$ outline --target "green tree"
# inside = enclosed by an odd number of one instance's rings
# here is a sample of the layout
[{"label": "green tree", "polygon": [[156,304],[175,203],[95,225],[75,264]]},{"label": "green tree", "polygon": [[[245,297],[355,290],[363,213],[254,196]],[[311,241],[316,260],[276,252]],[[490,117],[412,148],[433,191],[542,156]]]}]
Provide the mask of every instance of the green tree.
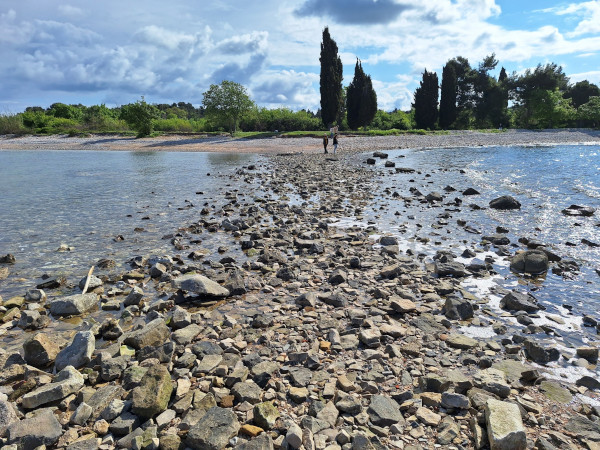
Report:
[{"label": "green tree", "polygon": [[591,97],[595,97],[600,96],[600,88],[596,85],[586,80],[582,80],[569,87],[565,94],[565,98],[572,98],[572,103],[575,108],[578,108],[582,105],[588,102]]},{"label": "green tree", "polygon": [[372,85],[371,77],[364,73],[360,60],[357,59],[354,76],[353,80],[348,87],[346,95],[346,106],[348,126],[352,129],[356,129],[368,126],[373,120],[377,111],[377,97]]},{"label": "green tree", "polygon": [[571,103],[571,99],[565,99],[559,89],[551,90],[536,89],[531,95],[529,104],[532,112],[530,119],[530,124],[535,127],[540,128],[548,128],[563,127],[568,124],[571,120],[575,119],[576,112]]},{"label": "green tree", "polygon": [[475,84],[477,73],[470,65],[468,59],[459,56],[448,61],[447,63],[453,66],[455,71],[457,83],[456,96],[456,118],[454,124],[454,128],[459,128],[466,129],[470,128],[473,118],[473,112],[475,105]]},{"label": "green tree", "polygon": [[577,116],[579,120],[586,122],[593,127],[597,127],[600,123],[600,96],[594,96],[589,98],[589,101],[582,105],[577,109]]},{"label": "green tree", "polygon": [[446,64],[443,69],[442,78],[440,103],[439,114],[439,126],[443,129],[448,129],[452,126],[456,119],[457,113],[456,103],[457,91],[457,79],[454,65],[450,64]]},{"label": "green tree", "polygon": [[74,105],[69,105],[62,103],[55,103],[50,106],[45,114],[59,118],[78,120],[82,119],[82,110],[78,107]]},{"label": "green tree", "polygon": [[203,95],[203,107],[208,118],[220,122],[226,123],[228,127],[229,131],[232,135],[237,131],[237,125],[244,114],[251,110],[254,104],[247,93],[246,88],[242,85],[233,81],[223,80],[220,85],[211,85],[208,90]]},{"label": "green tree", "polygon": [[331,37],[329,33],[328,26],[323,31],[321,47],[320,60],[321,67],[320,74],[321,115],[323,124],[328,127],[336,121],[340,124],[341,120],[340,113],[343,106],[343,94],[342,90],[343,66],[340,58],[338,55],[338,48],[336,43]]},{"label": "green tree", "polygon": [[420,87],[416,89],[414,96],[414,101],[413,105],[415,112],[415,121],[417,128],[428,129],[434,129],[438,118],[438,78],[436,73],[425,70],[423,76]]},{"label": "green tree", "polygon": [[120,118],[126,122],[131,128],[137,132],[137,136],[138,138],[150,135],[153,130],[153,120],[158,117],[158,109],[153,105],[147,104],[143,95],[141,99],[134,103],[122,106],[120,114]]}]

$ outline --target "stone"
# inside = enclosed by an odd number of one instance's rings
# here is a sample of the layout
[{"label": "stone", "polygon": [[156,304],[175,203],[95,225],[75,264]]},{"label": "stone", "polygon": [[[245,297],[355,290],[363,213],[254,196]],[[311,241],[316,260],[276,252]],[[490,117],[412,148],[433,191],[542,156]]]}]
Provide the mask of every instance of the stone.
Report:
[{"label": "stone", "polygon": [[175,278],[172,283],[174,288],[193,293],[204,297],[217,298],[228,297],[230,294],[229,290],[228,290],[217,283],[202,275],[198,274],[188,274]]},{"label": "stone", "polygon": [[123,392],[122,386],[117,385],[105,385],[98,388],[86,402],[87,404],[91,406],[93,410],[90,418],[93,420],[97,419],[105,408],[116,398],[120,398]]},{"label": "stone", "polygon": [[381,345],[380,338],[381,340],[381,332],[376,328],[368,328],[362,329],[359,333],[359,340],[366,346],[371,348],[375,348]]},{"label": "stone", "polygon": [[507,398],[510,394],[510,385],[507,384],[504,372],[493,368],[489,368],[487,369],[478,371],[473,376],[473,383],[479,388],[492,393],[502,398]]},{"label": "stone", "polygon": [[469,349],[477,347],[480,343],[476,340],[467,336],[456,333],[452,333],[447,337],[446,342],[450,347],[460,349]]},{"label": "stone", "polygon": [[17,326],[25,330],[37,330],[47,327],[51,321],[48,315],[42,314],[38,311],[25,310],[21,312],[21,315]]},{"label": "stone", "polygon": [[46,367],[54,362],[60,350],[58,343],[48,334],[42,333],[38,333],[23,343],[24,353],[24,358],[27,363],[35,367],[40,368]]},{"label": "stone", "polygon": [[577,414],[571,417],[565,426],[565,430],[581,438],[596,442],[600,441],[600,424],[580,414]]},{"label": "stone", "polygon": [[234,395],[236,400],[241,403],[246,401],[251,404],[258,404],[261,400],[262,394],[262,390],[257,384],[250,380],[243,382],[238,382],[232,387],[231,392]]},{"label": "stone", "polygon": [[286,438],[285,438],[289,446],[294,449],[299,449],[302,445],[302,429],[298,425],[291,421],[287,429]]},{"label": "stone", "polygon": [[435,273],[440,277],[453,277],[458,278],[466,276],[467,274],[465,266],[461,263],[452,260],[444,262],[440,261],[436,261],[434,267]]},{"label": "stone", "polygon": [[0,399],[0,437],[3,437],[8,427],[15,423],[19,421],[19,419],[13,407],[8,401]]},{"label": "stone", "polygon": [[470,402],[468,398],[464,395],[452,392],[443,392],[441,396],[441,405],[446,408],[463,409],[468,409],[470,406]]},{"label": "stone", "polygon": [[419,407],[415,414],[418,419],[426,425],[430,426],[437,427],[441,420],[441,416],[435,413],[429,409],[425,407]]},{"label": "stone", "polygon": [[[88,284],[87,291],[92,291],[97,288],[103,285],[103,283],[101,279],[94,275],[91,275],[89,278],[90,280]],[[87,275],[81,279],[78,285],[82,292],[88,279]]]},{"label": "stone", "polygon": [[583,376],[576,381],[576,385],[579,386],[583,386],[589,389],[594,390],[600,390],[600,381],[596,378],[589,376]]},{"label": "stone", "polygon": [[535,312],[544,308],[538,304],[534,296],[529,293],[521,293],[516,291],[512,291],[503,297],[500,302],[500,307],[507,310],[514,311],[524,311],[530,313]]},{"label": "stone", "polygon": [[92,412],[93,412],[93,408],[86,403],[85,402],[81,402],[73,414],[70,419],[70,423],[76,425],[83,426],[91,416]]},{"label": "stone", "polygon": [[254,419],[254,423],[258,426],[266,430],[270,429],[274,426],[276,421],[280,415],[278,410],[273,403],[271,401],[267,402],[260,403],[254,406],[253,411]]},{"label": "stone", "polygon": [[546,380],[540,383],[539,387],[540,391],[542,391],[546,397],[555,402],[566,404],[570,403],[572,401],[573,397],[569,390],[560,386],[559,382]]},{"label": "stone", "polygon": [[535,274],[540,274],[548,271],[549,267],[549,260],[547,254],[541,250],[526,250],[528,251],[521,252],[515,255],[510,261],[510,269],[516,272]]},{"label": "stone", "polygon": [[70,345],[69,345],[59,352],[56,358],[55,363],[56,370],[59,371],[68,366],[79,368],[89,363],[92,355],[95,349],[95,339],[93,333],[90,331],[79,331],[74,337]]},{"label": "stone", "polygon": [[490,208],[500,210],[512,210],[521,208],[521,204],[516,199],[511,196],[502,196],[498,198],[492,200],[489,204]]},{"label": "stone", "polygon": [[416,311],[416,304],[412,300],[394,296],[390,298],[391,302],[390,305],[394,311],[398,312],[402,314],[410,313]]},{"label": "stone", "polygon": [[144,296],[143,290],[138,286],[134,286],[128,294],[124,301],[124,306],[133,306],[131,305],[140,306]]},{"label": "stone", "polygon": [[485,406],[485,415],[489,442],[492,450],[525,450],[527,447],[527,439],[519,408],[516,404],[500,401],[493,399],[487,399]]},{"label": "stone", "polygon": [[454,320],[465,320],[473,318],[474,314],[473,305],[466,299],[460,297],[454,296],[448,296],[444,305],[442,309],[442,313],[449,319]]},{"label": "stone", "polygon": [[51,314],[55,316],[71,316],[84,314],[98,307],[98,296],[93,293],[88,293],[86,294],[76,294],[59,298],[50,302],[49,306]]},{"label": "stone", "polygon": [[533,361],[539,364],[544,365],[548,363],[553,361],[557,361],[560,357],[560,352],[554,347],[545,347],[539,342],[535,340],[531,339],[526,339],[523,343],[524,350],[527,357]]},{"label": "stone", "polygon": [[182,345],[186,345],[190,343],[201,333],[202,329],[199,325],[191,324],[183,328],[178,329],[172,333],[172,339],[178,344]]},{"label": "stone", "polygon": [[372,395],[370,403],[367,412],[372,423],[378,426],[390,426],[396,423],[403,421],[403,417],[400,411],[400,406],[394,399],[380,395]]},{"label": "stone", "polygon": [[52,402],[65,398],[67,395],[78,392],[84,385],[84,378],[73,366],[67,366],[57,374],[52,383],[44,385],[22,396],[22,406],[27,409],[32,409],[44,404]]},{"label": "stone", "polygon": [[170,336],[170,331],[162,318],[157,318],[146,324],[141,328],[130,333],[128,335],[124,340],[124,344],[128,345],[138,350],[147,346],[158,346],[163,344]]},{"label": "stone", "polygon": [[222,355],[212,355],[210,354],[203,357],[201,361],[197,362],[195,372],[202,373],[210,373],[220,365],[223,359]]},{"label": "stone", "polygon": [[142,379],[139,386],[134,389],[132,395],[132,412],[140,417],[148,419],[160,413],[166,409],[173,390],[173,386],[171,382],[171,376],[168,370],[163,366],[159,365],[150,367]]},{"label": "stone", "polygon": [[236,436],[240,428],[240,425],[234,412],[229,409],[214,407],[207,411],[203,418],[195,425],[190,430],[187,436],[186,445],[192,449],[203,450],[220,450],[227,446],[228,442],[232,437]]},{"label": "stone", "polygon": [[49,446],[56,444],[63,431],[61,426],[56,417],[50,409],[45,409],[33,416],[12,424],[8,428],[6,432],[8,444],[17,444],[20,448],[27,449],[34,449],[42,445]]}]

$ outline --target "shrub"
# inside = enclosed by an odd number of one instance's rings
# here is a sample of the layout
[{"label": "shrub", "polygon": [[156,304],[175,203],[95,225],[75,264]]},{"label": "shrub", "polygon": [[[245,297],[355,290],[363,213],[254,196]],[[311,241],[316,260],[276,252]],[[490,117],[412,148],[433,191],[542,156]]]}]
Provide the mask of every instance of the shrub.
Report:
[{"label": "shrub", "polygon": [[0,135],[13,134],[24,134],[26,131],[23,125],[22,114],[4,114],[0,116]]}]

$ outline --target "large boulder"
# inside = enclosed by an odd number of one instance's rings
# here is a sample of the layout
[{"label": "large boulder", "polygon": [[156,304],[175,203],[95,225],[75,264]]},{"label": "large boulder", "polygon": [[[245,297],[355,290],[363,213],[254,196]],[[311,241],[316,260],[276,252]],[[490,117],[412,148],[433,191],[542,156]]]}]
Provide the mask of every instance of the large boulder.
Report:
[{"label": "large boulder", "polygon": [[465,320],[473,318],[474,314],[473,305],[466,299],[456,296],[448,296],[445,303],[444,307],[442,308],[442,312],[448,319],[455,320]]},{"label": "large boulder", "polygon": [[88,364],[95,349],[95,337],[91,331],[80,331],[75,335],[71,344],[66,347],[58,353],[55,363],[56,370],[59,371],[68,366],[72,366],[78,368]]},{"label": "large boulder", "polygon": [[24,353],[24,360],[31,365],[38,368],[43,368],[53,363],[57,356],[60,350],[58,342],[49,334],[39,333],[23,343]]},{"label": "large boulder", "polygon": [[435,261],[435,273],[440,277],[463,277],[467,275],[465,267],[463,264],[452,260],[444,261]]},{"label": "large boulder", "polygon": [[521,208],[521,204],[516,199],[511,196],[503,196],[490,201],[489,205],[491,209],[506,210],[512,210]]},{"label": "large boulder", "polygon": [[214,407],[209,409],[201,420],[191,428],[187,436],[186,444],[189,448],[200,450],[220,450],[226,447],[229,441],[232,437],[236,436],[240,428],[240,425],[236,415],[232,410],[218,407]]},{"label": "large boulder", "polygon": [[158,365],[150,367],[143,377],[139,385],[133,390],[132,399],[132,412],[142,418],[148,419],[166,410],[173,388],[169,371],[163,366]]},{"label": "large boulder", "polygon": [[488,399],[485,406],[485,413],[489,442],[492,450],[525,450],[527,447],[527,439],[519,408],[516,404],[500,401],[493,399]]},{"label": "large boulder", "polygon": [[548,271],[549,263],[548,255],[543,250],[528,250],[517,254],[510,260],[510,269],[516,272],[522,272],[532,274],[540,274]]},{"label": "large boulder", "polygon": [[66,316],[81,315],[92,310],[97,307],[98,301],[98,295],[91,293],[86,294],[78,294],[62,297],[52,301],[49,305],[51,314],[55,316]]},{"label": "large boulder", "polygon": [[147,346],[158,346],[163,344],[170,336],[170,331],[163,319],[158,318],[148,323],[143,327],[130,333],[124,340],[124,344],[128,345],[138,350]]},{"label": "large boulder", "polygon": [[530,313],[545,309],[543,306],[538,304],[536,298],[529,293],[521,293],[516,291],[512,291],[503,297],[500,302],[500,307],[503,309],[513,311],[524,311]]},{"label": "large boulder", "polygon": [[74,367],[68,366],[58,373],[53,382],[46,385],[43,385],[33,391],[26,393],[22,398],[22,406],[27,409],[37,408],[39,406],[65,398],[67,395],[78,392],[84,385],[84,378]]},{"label": "large boulder", "polygon": [[549,362],[553,361],[557,361],[560,357],[560,353],[557,348],[551,347],[545,347],[539,342],[532,339],[526,339],[523,344],[525,351],[526,356],[531,360],[539,364],[545,365]]},{"label": "large boulder", "polygon": [[195,273],[183,275],[173,280],[172,284],[174,288],[189,292],[205,297],[221,298],[229,296],[230,294],[229,290],[223,287],[214,281],[202,275]]},{"label": "large boulder", "polygon": [[380,395],[373,395],[367,412],[372,423],[379,426],[390,426],[404,420],[398,403],[391,398]]},{"label": "large boulder", "polygon": [[12,424],[7,428],[7,445],[16,444],[19,448],[28,449],[33,449],[43,445],[50,447],[56,443],[63,433],[62,427],[55,416],[50,409],[45,409],[31,417]]}]

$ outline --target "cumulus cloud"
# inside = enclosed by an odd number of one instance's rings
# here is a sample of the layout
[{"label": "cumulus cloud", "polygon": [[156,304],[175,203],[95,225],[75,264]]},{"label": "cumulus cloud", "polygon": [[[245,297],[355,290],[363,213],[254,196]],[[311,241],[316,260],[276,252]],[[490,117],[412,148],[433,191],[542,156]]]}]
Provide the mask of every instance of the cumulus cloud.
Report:
[{"label": "cumulus cloud", "polygon": [[85,14],[84,13],[82,9],[71,5],[66,4],[64,5],[60,5],[58,6],[58,10],[64,17],[71,18],[77,18],[81,17]]},{"label": "cumulus cloud", "polygon": [[582,16],[583,18],[572,32],[568,33],[567,36],[571,37],[575,37],[587,34],[594,34],[600,32],[600,1],[597,0],[580,3],[573,3],[564,8],[557,8],[553,10],[557,15],[573,15]]},{"label": "cumulus cloud", "polygon": [[251,91],[254,98],[258,103],[276,107],[282,106],[295,109],[299,106],[315,111],[319,108],[320,96],[314,85],[320,80],[318,74],[301,72],[297,72],[293,70],[274,71],[270,70],[261,75],[257,83],[251,87]]},{"label": "cumulus cloud", "polygon": [[403,12],[413,8],[409,3],[400,3],[394,0],[307,0],[294,12],[301,17],[306,17],[310,16],[321,17],[325,16],[330,18],[341,24],[386,24],[392,22]]}]

